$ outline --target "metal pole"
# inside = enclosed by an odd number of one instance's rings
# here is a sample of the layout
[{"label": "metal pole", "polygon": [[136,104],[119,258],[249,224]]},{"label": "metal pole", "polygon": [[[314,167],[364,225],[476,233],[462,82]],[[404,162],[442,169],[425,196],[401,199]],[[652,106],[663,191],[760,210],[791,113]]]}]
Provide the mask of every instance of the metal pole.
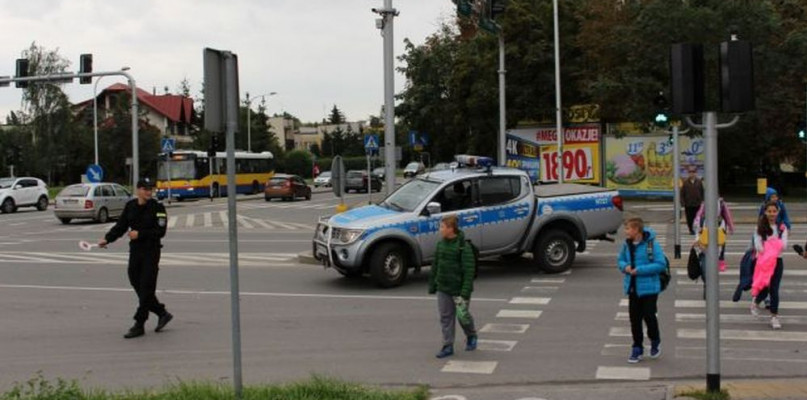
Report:
[{"label": "metal pole", "polygon": [[504,34],[500,31],[498,36],[499,48],[499,114],[500,112],[499,121],[499,166],[506,166],[506,131],[506,96],[505,77],[506,73],[505,66],[505,49]]},{"label": "metal pole", "polygon": [[247,123],[248,145],[248,152],[251,152],[251,119],[250,121],[251,113],[251,104],[249,94],[249,92],[246,92],[247,114]]},{"label": "metal pole", "polygon": [[368,150],[366,154],[367,160],[367,176],[368,180],[367,182],[368,200],[368,204],[372,204],[372,175],[371,166],[370,153]]},{"label": "metal pole", "polygon": [[[240,308],[238,258],[238,249],[236,211],[236,193],[235,168],[235,128],[238,116],[227,111],[226,118],[226,145],[227,185],[229,240],[229,249],[231,292],[232,333],[233,351],[234,379],[235,394],[237,399],[242,399],[241,343],[240,320]],[[225,65],[224,94],[234,89],[226,86],[230,83],[237,80],[235,68],[231,52],[225,52]],[[235,96],[225,95],[226,101],[225,110],[238,110],[237,104],[231,104],[238,101],[236,92]]]},{"label": "metal pole", "polygon": [[167,198],[168,204],[171,204],[171,185],[170,164],[170,158],[171,158],[167,152],[165,155],[166,160],[165,167],[166,165],[167,189]]},{"label": "metal pole", "polygon": [[391,194],[396,187],[395,178],[397,160],[396,159],[394,115],[394,62],[393,53],[394,49],[393,34],[394,18],[398,12],[393,8],[392,0],[384,0],[384,9],[382,13],[383,27],[382,34],[383,38],[384,67],[385,115],[385,171],[387,186],[387,195]]},{"label": "metal pole", "polygon": [[139,126],[137,91],[135,80],[130,76],[124,73],[129,79],[129,83],[132,91],[132,107],[131,111],[132,115],[132,187],[134,188],[139,178],[139,134],[138,130]]},{"label": "metal pole", "polygon": [[100,81],[103,77],[99,77],[95,82],[93,88],[93,123],[94,129],[94,163],[99,166],[98,133],[97,108],[97,86]]},{"label": "metal pole", "polygon": [[705,160],[705,170],[704,174],[706,178],[705,203],[705,216],[709,239],[707,249],[704,274],[706,282],[706,314],[707,324],[706,328],[707,344],[707,392],[720,392],[720,327],[718,257],[718,229],[717,225],[718,207],[718,157],[717,146],[718,142],[717,119],[717,113],[712,111],[703,113],[706,155]]},{"label": "metal pole", "polygon": [[679,129],[678,125],[673,125],[673,159],[674,175],[673,188],[674,194],[673,198],[674,202],[674,233],[675,237],[674,252],[674,259],[681,259],[681,240],[680,217],[681,212],[680,197],[680,159],[679,136]]},{"label": "metal pole", "polygon": [[211,179],[210,180],[209,196],[211,203],[213,200],[213,183],[214,179],[213,174],[213,164],[215,160],[215,156],[213,157],[208,157],[209,159],[209,175]]},{"label": "metal pole", "polygon": [[560,51],[559,46],[559,27],[558,0],[553,0],[554,28],[554,45],[555,67],[556,106],[556,122],[557,142],[558,152],[557,150],[558,179],[558,183],[563,183],[564,179],[563,156],[563,133],[562,124],[561,91]]}]

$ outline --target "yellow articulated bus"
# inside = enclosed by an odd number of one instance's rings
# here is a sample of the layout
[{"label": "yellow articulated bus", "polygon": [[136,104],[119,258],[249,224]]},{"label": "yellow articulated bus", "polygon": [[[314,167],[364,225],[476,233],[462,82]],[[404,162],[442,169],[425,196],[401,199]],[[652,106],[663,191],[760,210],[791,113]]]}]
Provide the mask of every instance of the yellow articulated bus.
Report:
[{"label": "yellow articulated bus", "polygon": [[[189,198],[219,197],[227,195],[227,187],[226,152],[218,152],[215,157],[208,157],[207,152],[197,151],[182,151],[172,152],[169,161],[167,153],[160,153],[158,160],[158,174],[156,186],[158,199],[168,198],[170,186],[170,196],[180,201]],[[263,191],[266,183],[274,174],[274,158],[272,152],[252,153],[236,151],[235,153],[237,193],[256,194]]]}]

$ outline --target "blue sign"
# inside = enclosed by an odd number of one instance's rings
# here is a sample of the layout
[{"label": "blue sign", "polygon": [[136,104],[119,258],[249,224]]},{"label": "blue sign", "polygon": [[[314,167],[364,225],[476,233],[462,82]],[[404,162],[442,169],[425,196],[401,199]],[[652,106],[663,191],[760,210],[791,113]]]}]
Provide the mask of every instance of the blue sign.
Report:
[{"label": "blue sign", "polygon": [[420,141],[422,145],[427,146],[429,141],[429,137],[427,133],[426,134],[425,132],[420,135]]},{"label": "blue sign", "polygon": [[409,144],[412,146],[418,144],[418,132],[414,130],[411,130],[409,133]]},{"label": "blue sign", "polygon": [[413,130],[409,132],[409,144],[412,146],[424,146],[428,145],[429,137],[427,133],[420,133],[417,131]]},{"label": "blue sign", "polygon": [[379,149],[379,139],[378,135],[365,135],[364,138],[364,144],[365,150],[370,151],[375,151]]},{"label": "blue sign", "polygon": [[103,170],[101,166],[96,164],[90,164],[87,168],[85,173],[89,182],[96,183],[102,181],[104,176],[103,174]]},{"label": "blue sign", "polygon": [[163,153],[167,153],[175,151],[175,139],[165,137],[167,138],[161,138],[161,146],[160,146]]}]

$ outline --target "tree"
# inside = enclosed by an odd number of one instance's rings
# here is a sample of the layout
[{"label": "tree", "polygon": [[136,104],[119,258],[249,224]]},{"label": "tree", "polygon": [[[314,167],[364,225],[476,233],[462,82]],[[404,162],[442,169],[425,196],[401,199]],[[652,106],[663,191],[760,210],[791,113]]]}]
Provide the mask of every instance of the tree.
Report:
[{"label": "tree", "polygon": [[331,124],[339,124],[343,123],[347,120],[346,119],[344,115],[341,110],[340,111],[336,105],[334,105],[329,116],[328,122]]},{"label": "tree", "polygon": [[[131,111],[131,93],[127,91],[118,93],[112,104],[111,116],[99,129],[99,147],[105,150],[100,152],[100,162],[105,168],[105,180],[123,183],[130,182],[129,168],[123,160],[132,157],[132,151],[131,126],[132,122]],[[147,177],[156,178],[158,155],[160,151],[160,143],[161,131],[145,122],[144,118],[146,111],[140,107],[138,136],[139,142],[139,162],[141,177]]]}]

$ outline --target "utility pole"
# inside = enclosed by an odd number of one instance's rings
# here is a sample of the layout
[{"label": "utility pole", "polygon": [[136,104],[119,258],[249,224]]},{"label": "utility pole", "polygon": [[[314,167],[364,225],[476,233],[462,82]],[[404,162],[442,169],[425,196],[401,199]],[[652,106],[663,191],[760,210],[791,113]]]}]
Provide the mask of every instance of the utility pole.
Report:
[{"label": "utility pole", "polygon": [[556,109],[557,153],[557,159],[558,183],[563,183],[564,179],[563,154],[563,133],[562,124],[561,79],[560,60],[559,27],[558,0],[553,0],[554,28],[554,44],[555,66]]},{"label": "utility pole", "polygon": [[501,30],[498,35],[499,51],[499,68],[498,72],[499,76],[499,148],[499,166],[506,166],[506,101],[505,97],[506,93],[505,82],[505,77],[506,73],[505,66],[505,49],[504,34]]},{"label": "utility pole", "polygon": [[374,8],[371,10],[382,17],[376,20],[376,28],[381,29],[383,40],[384,80],[385,114],[385,131],[384,135],[385,147],[385,180],[387,184],[387,195],[391,194],[395,188],[396,158],[394,116],[395,111],[394,106],[394,49],[393,34],[394,18],[399,14],[397,10],[393,8],[392,0],[384,0],[384,9],[378,9]]}]

